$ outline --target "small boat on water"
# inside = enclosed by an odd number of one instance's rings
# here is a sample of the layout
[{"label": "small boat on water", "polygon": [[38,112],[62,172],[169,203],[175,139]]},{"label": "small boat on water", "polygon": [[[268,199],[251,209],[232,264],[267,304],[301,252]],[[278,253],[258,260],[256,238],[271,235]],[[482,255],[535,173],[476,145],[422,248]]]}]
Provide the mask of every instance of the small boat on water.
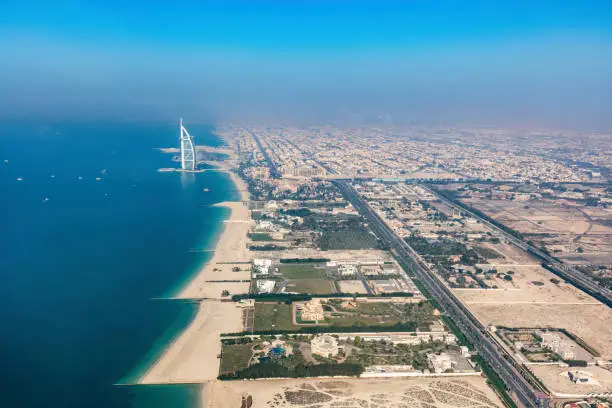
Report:
[{"label": "small boat on water", "polygon": [[15,180],[19,181],[23,181],[23,178],[21,177],[19,177]]},{"label": "small boat on water", "polygon": [[204,188],[203,190],[204,192],[208,192],[211,190],[208,188]]}]

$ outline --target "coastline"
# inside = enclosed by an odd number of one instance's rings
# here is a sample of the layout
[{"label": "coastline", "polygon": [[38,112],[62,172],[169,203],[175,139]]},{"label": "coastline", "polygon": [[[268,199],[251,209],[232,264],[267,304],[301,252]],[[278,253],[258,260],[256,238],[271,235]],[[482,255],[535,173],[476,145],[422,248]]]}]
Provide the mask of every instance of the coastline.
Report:
[{"label": "coastline", "polygon": [[[247,246],[247,238],[250,222],[248,207],[249,195],[246,182],[229,169],[228,163],[224,162],[222,166],[227,172],[239,196],[239,201],[227,201],[215,204],[230,210],[229,217],[223,220],[224,226],[216,241],[213,254],[170,299],[199,301],[197,313],[191,322],[163,351],[158,358],[138,379],[137,384],[149,385],[158,384],[202,384],[202,394],[207,385],[216,381],[220,362],[218,355],[221,350],[220,333],[242,331],[242,310],[236,303],[223,301],[222,291],[228,290],[231,294],[248,292],[250,284],[250,256]],[[201,401],[207,398],[203,394]]]}]

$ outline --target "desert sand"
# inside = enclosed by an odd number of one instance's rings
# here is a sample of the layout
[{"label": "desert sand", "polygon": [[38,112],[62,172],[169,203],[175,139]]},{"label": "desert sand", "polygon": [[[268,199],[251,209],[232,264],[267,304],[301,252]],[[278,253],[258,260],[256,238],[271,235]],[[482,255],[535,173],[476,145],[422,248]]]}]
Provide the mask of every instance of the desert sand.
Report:
[{"label": "desert sand", "polygon": [[215,382],[206,386],[202,392],[203,408],[241,408],[243,399],[252,399],[252,408],[315,407],[324,408],[335,407],[356,408],[369,406],[394,408],[407,407],[437,407],[441,408],[452,407],[499,407],[503,405],[495,394],[487,385],[483,377],[474,377],[450,378],[393,378],[371,379],[295,379]]},{"label": "desert sand", "polygon": [[468,304],[469,307],[483,324],[490,325],[520,328],[562,328],[581,338],[585,342],[596,350],[603,358],[610,358],[612,354],[612,324],[612,311],[605,305],[555,304],[551,305],[541,304],[505,304]]},{"label": "desert sand", "polygon": [[[513,290],[453,289],[458,298],[470,308],[484,325],[490,325],[510,327],[555,328],[562,328],[581,338],[604,357],[609,358],[612,354],[612,327],[609,323],[612,319],[612,312],[609,307],[573,286],[565,283],[554,284],[550,280],[556,276],[540,266],[515,266],[498,267],[498,271],[511,269],[515,272],[513,276]],[[539,282],[538,286],[532,282]]]},{"label": "desert sand", "polygon": [[[533,365],[528,368],[544,382],[552,393],[559,397],[584,396],[594,393],[612,393],[612,372],[607,368],[595,366],[583,367],[560,367],[556,365]],[[567,375],[568,371],[590,378],[593,380],[586,383],[570,381]]]}]

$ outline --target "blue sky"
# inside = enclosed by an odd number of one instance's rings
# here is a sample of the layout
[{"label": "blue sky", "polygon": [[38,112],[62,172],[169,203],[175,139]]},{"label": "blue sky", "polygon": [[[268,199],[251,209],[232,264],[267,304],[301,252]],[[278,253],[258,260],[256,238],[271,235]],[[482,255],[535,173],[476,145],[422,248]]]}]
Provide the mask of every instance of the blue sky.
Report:
[{"label": "blue sky", "polygon": [[406,1],[402,2],[318,1],[160,1],[39,1],[5,0],[0,3],[0,56],[5,72],[0,78],[0,105],[13,111],[35,109],[56,112],[94,109],[112,111],[114,107],[161,113],[184,111],[221,118],[233,115],[293,114],[358,110],[419,116],[478,121],[500,120],[550,123],[558,119],[580,125],[607,125],[604,107],[611,102],[612,78],[612,1]]}]

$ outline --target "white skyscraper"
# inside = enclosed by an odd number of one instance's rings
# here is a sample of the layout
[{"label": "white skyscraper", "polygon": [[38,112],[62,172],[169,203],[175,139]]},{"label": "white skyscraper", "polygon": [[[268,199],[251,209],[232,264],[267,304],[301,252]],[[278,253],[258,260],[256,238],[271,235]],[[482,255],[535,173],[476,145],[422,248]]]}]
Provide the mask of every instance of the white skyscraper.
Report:
[{"label": "white skyscraper", "polygon": [[183,121],[181,117],[180,122],[180,133],[181,155],[181,167],[183,170],[194,171],[196,167],[196,160],[195,147],[191,136],[183,125]]}]

